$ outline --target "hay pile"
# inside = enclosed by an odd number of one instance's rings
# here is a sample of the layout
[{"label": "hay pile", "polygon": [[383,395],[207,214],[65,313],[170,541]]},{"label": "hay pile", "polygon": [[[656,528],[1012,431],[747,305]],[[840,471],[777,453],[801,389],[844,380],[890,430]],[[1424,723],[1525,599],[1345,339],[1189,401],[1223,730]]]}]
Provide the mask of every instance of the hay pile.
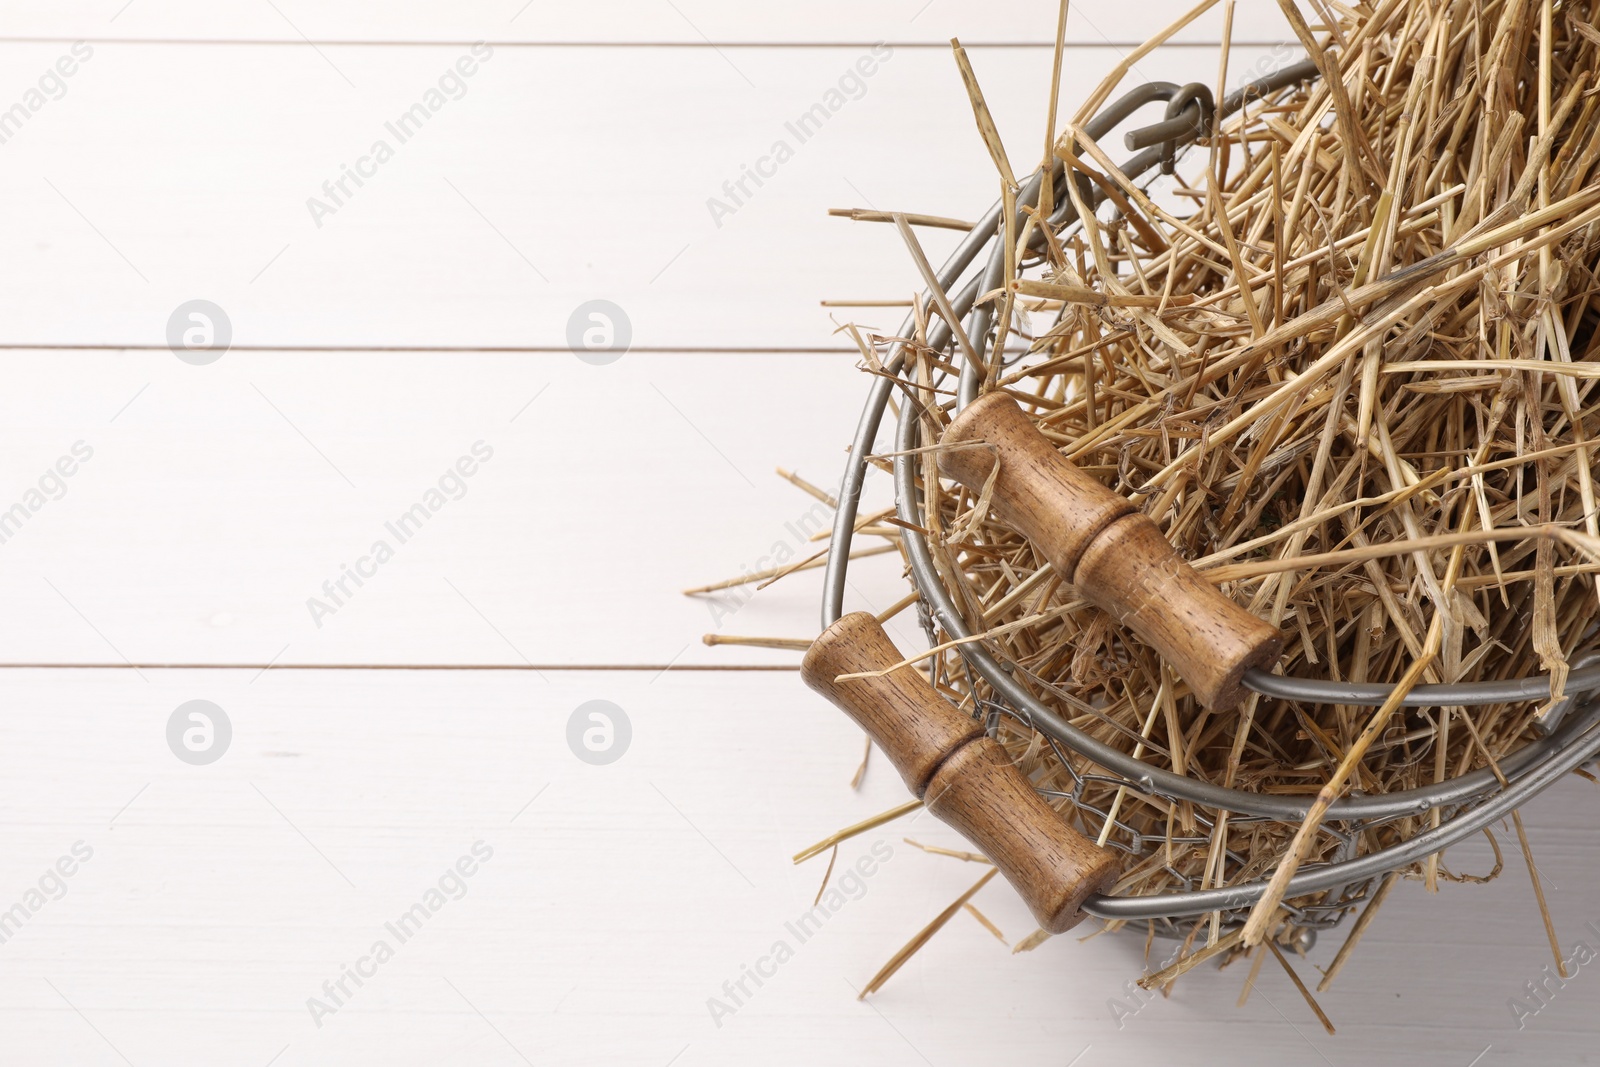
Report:
[{"label": "hay pile", "polygon": [[[991,337],[984,386],[1014,395],[1069,458],[1142,506],[1178,550],[1241,604],[1283,630],[1282,674],[1408,684],[1552,675],[1559,693],[1570,660],[1597,643],[1596,377],[1600,375],[1600,4],[1522,0],[1310,5],[1314,28],[1285,0],[1280,6],[1323,76],[1251,102],[1190,150],[1160,196],[1126,177],[1081,128],[1158,38],[1133,55],[1053,137],[1052,155],[1111,195],[1097,215],[1033,244],[1045,209],[1002,237],[1019,250],[1011,284],[988,295],[1008,336]],[[1027,543],[955,485],[924,477],[928,534],[942,574],[995,654],[1076,727],[1159,766],[1221,785],[1279,794],[1379,793],[1423,785],[1489,765],[1529,740],[1548,704],[1391,711],[1254,699],[1238,713],[1208,714],[1146,646],[1074,597]],[[1340,839],[1326,827],[1244,822],[1091,781],[1076,793],[1084,832],[1128,849],[1143,840],[1116,892],[1136,895],[1235,884],[1332,856]],[[879,374],[890,343],[909,342],[905,389],[925,405],[921,444],[931,445],[949,418],[963,351],[924,345],[940,302],[916,307],[916,337],[862,337],[866,368]],[[1092,767],[1006,717],[998,735],[1042,789],[1071,794]],[[986,709],[989,690],[951,648],[936,655],[944,688],[967,709]],[[1437,823],[1439,813],[1362,830],[1358,852],[1383,848]],[[969,79],[980,127],[1009,196],[1015,186],[974,79]],[[1226,935],[1215,921],[1193,925],[1209,956],[1243,950],[1242,930]],[[1402,874],[1428,882],[1467,878],[1436,858]],[[1259,936],[1288,929],[1271,899],[1254,915]],[[1044,196],[1081,197],[1087,185],[1062,180]],[[869,515],[866,527],[893,544],[898,530]]]}]

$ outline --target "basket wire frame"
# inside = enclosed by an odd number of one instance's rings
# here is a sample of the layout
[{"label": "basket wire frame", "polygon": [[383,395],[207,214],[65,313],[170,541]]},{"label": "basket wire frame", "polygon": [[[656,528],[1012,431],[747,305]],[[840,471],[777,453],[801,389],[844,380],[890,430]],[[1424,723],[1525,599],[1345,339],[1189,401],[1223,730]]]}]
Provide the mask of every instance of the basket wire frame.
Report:
[{"label": "basket wire frame", "polygon": [[[1378,795],[1349,794],[1330,806],[1320,829],[1339,841],[1335,860],[1304,864],[1289,884],[1282,907],[1305,941],[1335,924],[1371,894],[1379,879],[1475,835],[1600,753],[1600,655],[1591,654],[1574,662],[1563,701],[1543,720],[1544,734],[1497,761],[1506,785],[1487,767],[1430,785]],[[1027,684],[1047,689],[1050,683],[997,658],[980,642],[960,644],[960,668],[978,673],[995,694],[976,708],[992,734],[1003,715],[1041,733],[1075,784],[1069,791],[1042,791],[1047,799],[1066,800],[1079,810],[1087,827],[1104,827],[1111,813],[1084,800],[1085,785],[1103,782],[1170,803],[1192,803],[1196,824],[1209,833],[1216,821],[1204,812],[1227,813],[1231,827],[1254,821],[1303,822],[1311,801],[1226,788],[1157,768],[1080,732],[1032,694]],[[1132,178],[1158,167],[1171,174],[1179,150],[1249,102],[1319,76],[1309,59],[1247,84],[1215,107],[1210,90],[1201,84],[1145,83],[1111,103],[1084,126],[1089,136],[1099,140],[1151,102],[1167,103],[1165,118],[1126,135],[1127,148],[1138,151],[1121,169]],[[925,537],[913,450],[920,446],[917,404],[902,404],[892,465],[896,504],[921,622],[933,645],[937,627],[959,640],[972,632],[935,568]],[[904,344],[895,341],[869,393],[842,480],[825,579],[822,622],[824,629],[842,616],[850,547],[868,464],[899,372],[909,356]],[[1208,889],[1195,888],[1191,879],[1168,867],[1183,890],[1139,896],[1092,895],[1082,909],[1105,920],[1147,921],[1159,936],[1185,936],[1177,920],[1219,912],[1224,925],[1238,923],[1267,887],[1266,878]],[[981,361],[991,337],[992,303],[974,306],[978,296],[1005,283],[1003,205],[996,202],[961,243],[937,276]],[[1463,707],[1549,698],[1548,677],[1414,687],[1403,704],[1409,707]],[[1376,705],[1387,699],[1392,686],[1285,677],[1251,670],[1244,684],[1265,696],[1307,702]],[[1422,816],[1438,808],[1439,824],[1385,848],[1358,855],[1361,832],[1401,818]],[[1140,859],[1170,840],[1139,834],[1128,824],[1114,821],[1106,844]],[[958,408],[977,399],[980,383],[976,366],[963,362],[957,392]],[[1038,205],[1043,169],[1033,174],[1016,197],[1017,210]],[[936,352],[954,347],[950,324],[935,319],[926,342]],[[1078,222],[1076,209],[1067,197],[1048,220],[1057,233]],[[1077,771],[1058,746],[1065,747],[1105,773]],[[1087,181],[1079,189],[1092,212],[1106,197]],[[986,263],[958,288],[961,278],[991,243]],[[1246,859],[1230,851],[1225,855],[1238,869]],[[1059,183],[1065,170],[1056,162],[1051,177]],[[1174,843],[1210,841],[1206,838],[1170,838]],[[909,318],[900,335],[909,337],[915,324]]]}]

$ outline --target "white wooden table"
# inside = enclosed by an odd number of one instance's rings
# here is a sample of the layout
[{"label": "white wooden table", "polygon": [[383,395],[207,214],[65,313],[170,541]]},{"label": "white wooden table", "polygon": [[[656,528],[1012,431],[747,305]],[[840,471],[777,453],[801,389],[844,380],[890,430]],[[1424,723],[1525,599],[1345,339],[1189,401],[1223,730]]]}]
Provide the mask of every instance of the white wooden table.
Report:
[{"label": "white wooden table", "polygon": [[[1584,967],[1520,1030],[1508,1006],[1550,959],[1521,859],[1488,887],[1400,888],[1323,1004],[1341,1032],[1325,1036],[1282,974],[1267,969],[1247,1007],[1234,1008],[1243,973],[1200,971],[1148,1005],[1122,989],[1142,968],[1138,938],[1058,939],[1018,956],[963,914],[865,1005],[852,991],[980,872],[903,842],[958,843],[929,818],[889,826],[842,848],[839,865],[889,853],[803,945],[785,926],[810,908],[822,868],[789,864],[794,850],[903,797],[881,762],[851,791],[860,735],[797,683],[792,654],[701,645],[706,631],[808,637],[816,628],[816,573],[715,611],[677,592],[795,551],[812,502],[771,473],[780,464],[832,485],[864,386],[820,299],[905,296],[916,274],[885,228],[824,218],[826,207],[880,207],[968,217],[990,202],[994,182],[944,42],[962,37],[1016,159],[1042,145],[1054,7],[895,0],[779,6],[658,0],[589,5],[254,0],[5,0],[0,5],[0,309],[0,518],[0,595],[7,608],[0,671],[7,729],[0,767],[0,1063],[34,1064],[1001,1063],[1537,1063],[1595,1061],[1600,962]],[[1563,946],[1600,945],[1598,789],[1575,779],[1532,804],[1526,816]],[[1179,3],[1075,8],[1062,99],[1070,105]],[[575,358],[566,338],[574,309],[595,298],[618,304],[631,322],[632,350],[605,367]],[[224,309],[233,347],[208,366],[180,361],[167,346],[168,317],[197,298]],[[633,733],[623,758],[594,767],[568,749],[568,717],[589,699],[622,707]],[[190,766],[168,748],[168,718],[196,698],[224,708],[233,736],[220,760]],[[1133,76],[1214,81],[1220,18],[1212,12]],[[1264,70],[1288,54],[1272,4],[1240,8],[1232,69]],[[1009,890],[995,882],[976,901],[1013,943],[1033,928]],[[904,587],[882,559],[855,579],[857,604],[887,606]],[[841,102],[801,144],[787,126],[833,91]],[[727,990],[782,942],[794,951],[737,999]],[[421,502],[428,517],[403,543],[387,528]],[[773,173],[732,202],[725,187],[759,164]],[[1486,870],[1486,846],[1452,852],[1453,869]],[[423,106],[403,142],[386,126]],[[793,158],[762,165],[784,139]]]}]

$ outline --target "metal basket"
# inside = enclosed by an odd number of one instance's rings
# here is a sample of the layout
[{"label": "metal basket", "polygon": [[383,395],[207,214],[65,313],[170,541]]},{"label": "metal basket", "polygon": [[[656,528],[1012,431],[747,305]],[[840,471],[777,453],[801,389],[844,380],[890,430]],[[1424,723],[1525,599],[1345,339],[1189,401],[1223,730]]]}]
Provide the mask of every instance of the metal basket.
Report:
[{"label": "metal basket", "polygon": [[[1289,883],[1283,906],[1304,945],[1369,897],[1384,874],[1403,869],[1480,832],[1600,753],[1600,652],[1577,659],[1567,679],[1566,698],[1543,719],[1544,735],[1497,761],[1506,785],[1487,767],[1427,786],[1377,795],[1350,794],[1331,805],[1321,828],[1345,842],[1334,862],[1306,863]],[[1103,827],[1111,813],[1083,803],[1084,784],[1098,782],[1197,807],[1195,822],[1208,831],[1216,823],[1203,812],[1229,813],[1230,826],[1262,819],[1299,825],[1308,813],[1311,801],[1222,787],[1155,767],[1090,737],[1033,696],[1015,675],[1026,672],[997,658],[980,642],[961,643],[961,656],[995,691],[986,713],[992,731],[999,714],[1011,716],[1096,766],[1104,774],[1082,775],[1060,759],[1076,783],[1070,792],[1045,795],[1073,803],[1089,828]],[[1164,120],[1126,134],[1127,148],[1138,151],[1121,169],[1132,178],[1159,167],[1170,174],[1178,152],[1204,133],[1213,121],[1214,100],[1207,86],[1148,82],[1110,104],[1084,127],[1090,137],[1101,139],[1147,104],[1166,102]],[[937,573],[926,541],[914,450],[931,442],[919,440],[917,404],[902,404],[892,467],[897,509],[922,623],[933,644],[935,622],[954,639],[972,636],[954,599]],[[821,622],[826,629],[842,615],[849,553],[870,454],[907,351],[897,341],[870,391],[843,476],[826,573]],[[1002,204],[996,203],[979,221],[936,276],[981,361],[991,336],[992,303],[974,306],[977,296],[1005,284]],[[1185,936],[1180,919],[1218,912],[1224,925],[1238,924],[1267,887],[1266,879],[1201,890],[1171,868],[1186,890],[1145,896],[1090,896],[1082,910],[1105,920],[1144,921],[1160,936]],[[1472,706],[1549,699],[1549,678],[1415,686],[1402,703],[1408,707]],[[1392,687],[1279,676],[1255,670],[1245,676],[1246,687],[1267,696],[1305,702],[1374,706],[1384,703]],[[1248,84],[1223,100],[1217,120],[1258,99],[1319,76],[1313,62],[1303,61]],[[1438,809],[1440,824],[1383,849],[1357,856],[1361,831]],[[1136,857],[1148,856],[1169,839],[1142,838],[1125,824],[1113,823],[1121,831],[1106,842]],[[961,364],[956,406],[963,408],[977,397],[980,383],[972,360]],[[954,350],[951,327],[936,319],[926,341],[934,351]],[[1038,205],[1043,170],[1034,173],[1016,197],[1017,208]],[[1049,219],[1057,233],[1079,221],[1070,198]],[[1082,199],[1094,210],[1106,197],[1085,182]],[[968,271],[992,243],[981,270]],[[1057,162],[1052,178],[1059,183],[1064,170]],[[900,335],[909,337],[914,325],[909,318]],[[1208,840],[1173,837],[1174,844]]]}]

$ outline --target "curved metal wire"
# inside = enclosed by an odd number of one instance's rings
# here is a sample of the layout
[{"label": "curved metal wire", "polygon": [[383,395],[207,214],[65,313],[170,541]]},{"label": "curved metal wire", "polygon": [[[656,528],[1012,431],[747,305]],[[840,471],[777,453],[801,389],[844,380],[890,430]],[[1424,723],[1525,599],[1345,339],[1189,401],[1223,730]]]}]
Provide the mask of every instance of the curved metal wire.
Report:
[{"label": "curved metal wire", "polygon": [[[1418,861],[1471,835],[1600,752],[1600,703],[1578,699],[1600,685],[1600,664],[1581,663],[1568,677],[1569,700],[1549,719],[1550,733],[1498,761],[1508,785],[1490,799],[1501,782],[1488,767],[1433,785],[1376,796],[1351,795],[1336,802],[1326,814],[1326,830],[1343,821],[1368,825],[1443,808],[1447,821],[1400,844],[1355,858],[1356,835],[1348,837],[1350,857],[1302,871],[1290,884],[1289,897],[1339,889],[1295,919],[1303,926],[1330,926],[1366,892],[1373,877]],[[1015,665],[1000,663],[978,642],[961,645],[961,655],[1026,722],[1142,792],[1243,816],[1289,822],[1302,822],[1310,802],[1225,788],[1159,769],[1093,739],[1067,723],[1014,678]],[[1135,177],[1158,165],[1168,170],[1178,148],[1205,131],[1213,107],[1206,87],[1153,83],[1141,86],[1104,108],[1084,129],[1099,140],[1143,106],[1163,99],[1169,103],[1165,121],[1128,134],[1127,145],[1144,150],[1124,164],[1123,172]],[[908,359],[905,346],[896,342],[885,361],[888,374],[874,378],[840,487],[822,608],[824,629],[842,615],[849,552],[867,468],[898,373]],[[914,464],[907,453],[918,445],[914,405],[905,405],[898,429],[893,481],[908,559],[925,616],[956,638],[972,636],[934,568],[925,538]],[[981,359],[988,342],[993,302],[973,307],[978,295],[1000,286],[1004,274],[1003,205],[997,201],[968,234],[936,276],[941,288],[950,293],[991,240],[996,244],[983,268],[950,296],[957,318],[967,318],[967,335]],[[1264,883],[1128,898],[1094,897],[1084,909],[1108,919],[1164,919],[1244,908],[1264,891]],[[1536,678],[1416,687],[1403,704],[1413,707],[1506,703],[1548,698],[1549,678]],[[1393,687],[1285,677],[1252,670],[1244,684],[1265,695],[1304,702],[1381,705]],[[1308,60],[1280,70],[1229,95],[1215,113],[1218,120],[1257,98],[1318,75]],[[976,398],[981,383],[975,365],[963,364],[957,392],[960,407]],[[1019,208],[1037,205],[1044,171],[1034,172],[1015,200]],[[926,342],[937,351],[951,343],[950,325],[936,319]],[[1069,197],[1048,220],[1058,230],[1078,219]],[[1105,198],[1100,190],[1084,186],[1084,199],[1093,211]],[[909,337],[915,324],[908,318],[900,333]],[[1065,173],[1057,163],[1051,177],[1058,181]]]},{"label": "curved metal wire", "polygon": [[[1516,679],[1415,686],[1399,704],[1406,707],[1466,706],[1531,702],[1548,699],[1552,689],[1547,675]],[[1340,682],[1276,675],[1253,669],[1246,673],[1243,682],[1247,688],[1269,697],[1311,703],[1334,703],[1347,705],[1376,706],[1384,704],[1394,689],[1389,684]],[[1565,693],[1584,693],[1600,687],[1600,665],[1572,669],[1568,676]]]},{"label": "curved metal wire", "polygon": [[[1419,833],[1400,844],[1357,858],[1303,871],[1289,881],[1286,897],[1291,898],[1336,888],[1398,870],[1467,839],[1545,790],[1600,751],[1600,703],[1585,706],[1584,729],[1572,742],[1535,768],[1513,788],[1509,788],[1464,814],[1459,814],[1437,828]],[[1217,889],[1136,897],[1091,896],[1082,907],[1086,912],[1107,919],[1144,919],[1191,916],[1246,908],[1264,893],[1268,883],[1264,880]]]},{"label": "curved metal wire", "polygon": [[[1015,666],[997,661],[980,641],[960,645],[961,654],[995,690],[1037,728],[1102,767],[1124,777],[1144,791],[1213,808],[1289,822],[1303,822],[1313,798],[1257,793],[1219,786],[1162,769],[1135,758],[1080,731],[1039,699],[1014,676]],[[960,609],[938,575],[926,540],[920,531],[925,528],[913,452],[917,445],[918,415],[913,405],[904,405],[899,423],[894,468],[895,491],[903,541],[914,584],[936,621],[956,640],[973,636]],[[1372,796],[1349,796],[1335,802],[1327,812],[1328,819],[1383,820],[1424,813],[1436,807],[1464,804],[1500,786],[1493,769],[1485,767],[1439,783]],[[1497,762],[1502,773],[1512,780],[1548,755],[1557,733],[1529,743]]]}]

